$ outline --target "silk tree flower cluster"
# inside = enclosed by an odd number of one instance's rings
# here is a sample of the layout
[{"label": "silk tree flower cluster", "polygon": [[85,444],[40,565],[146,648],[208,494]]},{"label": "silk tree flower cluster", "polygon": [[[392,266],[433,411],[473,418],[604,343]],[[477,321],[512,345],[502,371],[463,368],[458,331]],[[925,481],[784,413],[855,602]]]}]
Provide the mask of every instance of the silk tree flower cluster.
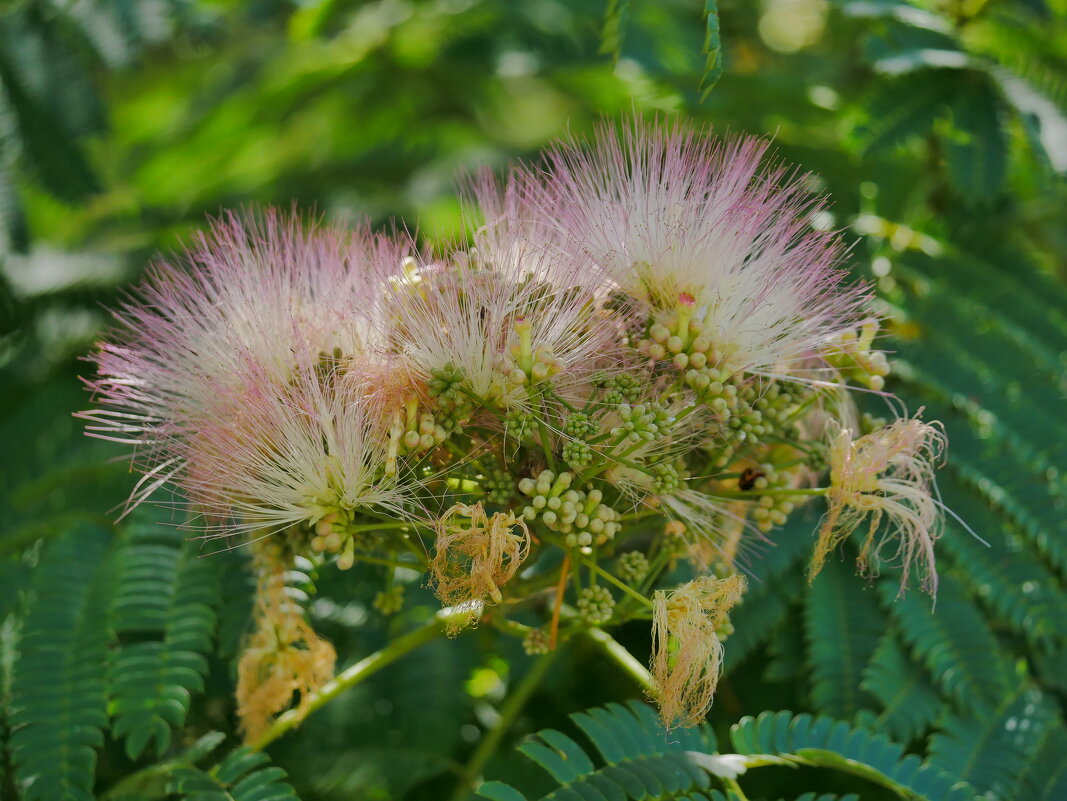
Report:
[{"label": "silk tree flower cluster", "polygon": [[261,588],[257,626],[242,660],[238,692],[245,729],[251,738],[296,698],[306,699],[328,676],[334,656],[279,588],[279,578],[298,559],[332,570],[367,561],[383,574],[377,609],[391,615],[405,604],[394,570],[421,569],[444,603],[523,639],[528,652],[543,652],[585,628],[647,619],[653,630],[653,691],[668,724],[698,722],[712,701],[732,605],[743,601],[744,573],[760,571],[749,544],[773,547],[774,531],[801,505],[822,495],[829,507],[814,539],[812,574],[859,528],[862,570],[898,563],[935,589],[933,550],[942,517],[932,473],[945,439],[937,427],[910,417],[883,423],[858,413],[854,390],[882,399],[889,363],[875,345],[879,328],[866,287],[847,280],[840,236],[810,224],[824,209],[805,178],[770,160],[765,142],[743,136],[724,141],[679,125],[632,122],[603,126],[591,141],[564,141],[546,153],[542,167],[516,165],[502,181],[485,175],[465,183],[469,239],[432,253],[404,234],[306,224],[277,212],[226,216],[198,240],[186,259],[155,265],[136,295],[117,313],[119,327],[96,353],[95,409],[84,413],[90,433],[132,445],[139,480],[131,505],[170,487],[199,535],[253,548]]}]

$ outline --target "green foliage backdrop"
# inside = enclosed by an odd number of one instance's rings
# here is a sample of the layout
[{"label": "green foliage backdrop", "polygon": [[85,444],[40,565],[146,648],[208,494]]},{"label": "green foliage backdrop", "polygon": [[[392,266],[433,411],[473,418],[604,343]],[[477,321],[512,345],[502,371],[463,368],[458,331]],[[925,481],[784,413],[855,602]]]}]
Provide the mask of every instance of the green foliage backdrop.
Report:
[{"label": "green foliage backdrop", "polygon": [[[1065,501],[1067,349],[1067,5],[1061,0],[723,0],[574,0],[439,0],[194,2],[181,0],[21,0],[0,6],[0,693],[0,795],[28,800],[175,797],[205,799],[465,798],[480,774],[490,799],[551,798],[727,797],[678,754],[716,750],[761,755],[772,765],[744,780],[749,797],[861,798],[910,798],[1067,799],[1067,505]],[[175,248],[219,209],[253,203],[296,204],[331,218],[418,219],[423,237],[442,240],[459,230],[452,183],[456,171],[530,155],[553,137],[635,109],[647,114],[678,113],[724,129],[766,134],[834,200],[832,225],[848,231],[855,273],[876,283],[889,317],[899,367],[890,389],[946,425],[951,447],[940,481],[944,500],[987,544],[952,522],[939,545],[943,579],[935,607],[920,593],[899,598],[893,575],[867,583],[836,561],[809,587],[803,579],[804,539],[796,536],[763,556],[727,641],[726,673],[706,731],[656,736],[646,708],[614,706],[567,718],[588,707],[639,697],[640,687],[589,643],[576,643],[543,667],[490,629],[426,646],[332,703],[263,754],[236,748],[232,661],[249,617],[252,581],[242,552],[203,555],[158,508],[115,522],[132,477],[110,448],[85,438],[70,413],[86,406],[77,358],[108,320],[105,312],[156,251]],[[348,666],[433,614],[437,603],[422,587],[399,619],[384,620],[369,611],[379,576],[367,566],[318,574],[312,618]],[[548,671],[493,753],[478,752],[523,676]],[[647,632],[623,630],[618,637],[638,655],[648,652]],[[839,775],[821,769],[830,754],[847,769]]]}]

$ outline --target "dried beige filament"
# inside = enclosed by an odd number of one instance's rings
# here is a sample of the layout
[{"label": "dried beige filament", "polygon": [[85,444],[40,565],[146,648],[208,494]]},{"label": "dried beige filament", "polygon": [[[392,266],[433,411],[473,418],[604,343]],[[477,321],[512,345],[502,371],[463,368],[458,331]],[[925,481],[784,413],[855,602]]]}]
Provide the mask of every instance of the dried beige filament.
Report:
[{"label": "dried beige filament", "polygon": [[661,717],[667,727],[676,725],[691,726],[700,722],[710,707],[721,671],[723,648],[717,632],[727,621],[727,614],[742,595],[746,581],[741,575],[736,574],[722,580],[706,575],[682,585],[672,592],[658,591],[653,598],[653,656],[651,666],[653,685],[650,695],[659,705]]},{"label": "dried beige filament", "polygon": [[[831,431],[829,508],[822,524],[809,572],[812,578],[818,573],[829,554],[869,517],[869,528],[859,556],[860,570],[875,572],[879,561],[898,561],[902,567],[902,588],[906,587],[913,564],[917,567],[924,588],[933,594],[938,586],[933,545],[941,532],[943,522],[942,505],[935,496],[934,468],[947,442],[940,423],[929,424],[917,419],[900,419],[853,441],[851,429],[839,427]],[[886,530],[879,535],[884,517],[888,519]],[[896,544],[894,553],[883,553],[892,543]]]},{"label": "dried beige filament", "polygon": [[489,518],[481,503],[471,506],[459,503],[450,508],[439,520],[434,559],[429,564],[437,596],[445,606],[472,606],[482,603],[499,603],[502,599],[500,587],[513,577],[529,553],[530,535],[526,523],[510,513],[498,512]]},{"label": "dried beige filament", "polygon": [[289,707],[295,695],[301,704],[307,703],[311,694],[332,678],[336,654],[331,644],[318,636],[307,621],[303,610],[287,593],[283,563],[256,558],[262,569],[256,603],[256,629],[247,642],[238,665],[237,705],[242,730],[248,742],[255,741],[277,714]]}]

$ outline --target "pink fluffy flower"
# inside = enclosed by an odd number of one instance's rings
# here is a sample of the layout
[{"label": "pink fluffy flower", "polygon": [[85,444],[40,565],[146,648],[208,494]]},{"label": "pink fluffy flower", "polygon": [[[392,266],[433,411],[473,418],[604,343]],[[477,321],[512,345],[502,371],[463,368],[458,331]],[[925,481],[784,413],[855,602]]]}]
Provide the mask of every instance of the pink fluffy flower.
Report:
[{"label": "pink fluffy flower", "polygon": [[199,422],[195,431],[173,445],[187,466],[176,482],[204,517],[208,528],[225,533],[269,533],[297,524],[314,525],[324,518],[372,510],[391,516],[403,516],[412,483],[399,476],[389,435],[389,412],[385,400],[356,373],[339,368],[298,367],[289,381],[281,387],[266,370],[249,372],[241,390],[229,390],[221,385],[214,415]]},{"label": "pink fluffy flower", "polygon": [[511,187],[500,189],[483,183],[486,217],[473,234],[473,247],[453,250],[440,262],[426,262],[386,277],[382,284],[391,287],[382,322],[390,348],[417,378],[429,382],[446,374],[463,384],[466,391],[497,404],[525,403],[531,388],[549,381],[558,388],[574,384],[608,363],[617,351],[617,323],[603,307],[603,280],[574,257],[546,247],[530,236],[516,210]]},{"label": "pink fluffy flower", "polygon": [[767,142],[749,137],[720,140],[679,125],[647,124],[638,119],[620,126],[602,125],[589,145],[569,140],[548,153],[549,173],[523,170],[516,179],[524,185],[530,214],[538,217],[545,233],[573,254],[599,267],[621,290],[645,303],[652,313],[679,310],[704,324],[702,329],[735,370],[779,376],[825,345],[833,334],[857,321],[866,303],[866,290],[845,285],[846,272],[838,266],[844,248],[835,233],[813,229],[809,219],[824,206],[805,191],[805,180],[781,167],[763,165]]},{"label": "pink fluffy flower", "polygon": [[384,260],[399,263],[403,256],[400,244],[372,235],[365,226],[351,233],[339,228],[305,227],[300,220],[272,210],[257,216],[227,215],[199,238],[185,259],[155,263],[136,295],[117,311],[118,328],[93,356],[98,375],[88,383],[99,408],[83,413],[89,434],[133,445],[144,478],[130,500],[138,501],[184,469],[185,458],[175,444],[207,425],[218,424],[218,398],[242,394],[251,376],[283,385],[322,353],[350,358],[376,346],[368,312],[376,300],[371,263]]}]

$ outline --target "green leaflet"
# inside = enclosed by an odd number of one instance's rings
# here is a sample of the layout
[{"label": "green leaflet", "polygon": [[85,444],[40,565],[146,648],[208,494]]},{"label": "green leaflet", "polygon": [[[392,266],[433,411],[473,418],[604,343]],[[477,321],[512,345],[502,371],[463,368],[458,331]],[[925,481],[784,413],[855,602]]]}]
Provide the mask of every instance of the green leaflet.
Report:
[{"label": "green leaflet", "polygon": [[114,607],[114,624],[121,641],[111,664],[111,713],[115,719],[114,734],[126,738],[126,750],[131,759],[137,759],[153,741],[155,754],[160,757],[170,745],[172,731],[184,725],[193,692],[203,691],[203,682],[208,666],[207,658],[213,642],[220,590],[216,560],[200,557],[197,541],[191,541],[172,523],[140,510],[129,526],[127,540],[117,558],[118,587]]},{"label": "green leaflet", "polygon": [[704,51],[705,59],[704,73],[701,80],[702,99],[706,99],[724,73],[725,65],[723,56],[719,17],[718,0],[705,0],[704,11],[705,28]]},{"label": "green leaflet", "polygon": [[997,196],[1002,190],[1006,175],[1008,155],[1008,141],[1001,117],[1001,101],[991,81],[983,74],[970,74],[971,86],[952,100],[952,116],[953,132],[948,142],[946,157],[950,179],[965,203],[969,204],[985,202]]},{"label": "green leaflet", "polygon": [[1067,751],[1067,733],[1061,727],[1046,729],[1036,746],[1028,748],[1028,754],[1021,760],[1022,766],[1016,782],[1020,796],[1035,801],[1052,801],[1067,796],[1067,762],[1062,758]]},{"label": "green leaflet", "polygon": [[1053,702],[1037,690],[1024,689],[1008,694],[995,709],[986,708],[970,709],[964,715],[948,717],[930,740],[930,760],[969,782],[993,799],[1010,800],[1033,797],[1031,793],[1045,781],[1054,779],[1064,754],[1055,757],[1045,752],[1046,744],[1063,743],[1064,731]]},{"label": "green leaflet", "polygon": [[883,735],[851,727],[847,723],[823,716],[767,711],[755,718],[745,717],[731,728],[731,739],[738,752],[744,754],[769,754],[792,755],[798,759],[851,772],[892,789],[904,788],[919,798],[931,801],[973,801],[975,791],[951,775],[923,762],[915,755],[905,755],[903,747],[892,742]]},{"label": "green leaflet", "polygon": [[297,801],[298,797],[292,787],[285,781],[286,771],[272,765],[268,755],[242,747],[230,754],[214,769],[205,771],[192,767],[181,767],[174,771],[167,788],[168,792],[176,795],[184,801]]},{"label": "green leaflet", "polygon": [[946,103],[958,92],[958,70],[921,70],[875,84],[864,103],[865,121],[853,134],[855,141],[863,151],[873,153],[891,148],[912,137],[926,133],[945,112]]},{"label": "green leaflet", "polygon": [[114,637],[108,608],[114,585],[111,569],[113,534],[107,529],[85,525],[73,528],[55,541],[45,554],[32,582],[33,601],[25,623],[12,685],[11,747],[16,779],[25,785],[23,801],[91,801],[97,750],[103,743],[107,721],[107,651]]},{"label": "green leaflet", "polygon": [[846,556],[847,563],[832,557],[805,592],[804,627],[807,644],[806,656],[812,675],[812,694],[815,708],[842,719],[851,717],[871,703],[860,687],[863,671],[875,650],[880,632],[885,629],[885,619],[872,589],[856,576],[850,558]]},{"label": "green leaflet", "polygon": [[886,610],[895,621],[904,639],[926,665],[931,676],[946,694],[966,706],[978,704],[994,705],[1015,686],[1011,661],[975,605],[966,595],[957,578],[942,572],[935,610],[932,599],[915,591],[898,598],[898,587],[890,582],[882,582],[879,587]]},{"label": "green leaflet", "polygon": [[746,565],[752,572],[746,592],[731,614],[734,631],[727,640],[724,657],[724,671],[728,673],[767,640],[781,625],[786,617],[791,599],[799,593],[803,577],[803,559],[809,552],[813,541],[812,533],[819,519],[813,514],[799,514],[773,535],[773,543],[751,557],[750,566]]},{"label": "green leaflet", "polygon": [[857,722],[874,731],[886,730],[893,737],[904,743],[919,738],[934,721],[940,712],[942,700],[921,668],[911,662],[899,640],[899,635],[895,629],[889,629],[883,634],[876,650],[863,672],[862,688],[877,699],[881,711],[875,714],[865,710],[857,717]]},{"label": "green leaflet", "polygon": [[[626,801],[630,799],[733,799],[729,781],[764,765],[804,764],[839,770],[879,784],[912,801],[972,801],[976,792],[969,785],[910,754],[883,736],[828,717],[786,712],[764,712],[757,718],[745,717],[731,728],[731,739],[738,754],[715,756],[715,743],[709,731],[678,729],[665,734],[652,708],[633,702],[624,707],[615,704],[573,715],[572,719],[598,750],[603,764],[597,767],[589,753],[568,736],[551,729],[543,730],[518,750],[545,769],[560,786],[541,799]],[[500,781],[483,783],[478,794],[492,801],[525,801],[526,795]],[[837,796],[806,793],[796,801],[830,801]],[[724,777],[725,795],[713,787],[716,777]],[[839,801],[855,801],[858,796],[848,795]]]},{"label": "green leaflet", "polygon": [[[561,786],[542,797],[542,801],[609,798],[613,801],[683,797],[717,799],[716,795],[700,795],[712,785],[710,775],[687,755],[686,751],[714,753],[714,738],[709,729],[676,729],[666,734],[655,712],[645,704],[631,702],[625,705],[613,704],[572,715],[572,720],[586,736],[599,754],[601,765],[595,764],[592,754],[570,737],[553,729],[542,730],[530,741],[519,747],[521,752],[544,769]],[[525,797],[516,790],[500,782],[488,782],[479,789],[478,794],[492,801],[519,801]]]},{"label": "green leaflet", "polygon": [[1007,622],[1017,634],[1028,640],[1036,651],[1049,651],[1067,640],[1067,596],[1055,575],[1041,562],[1039,553],[1022,538],[1000,524],[992,510],[980,503],[980,499],[949,476],[941,485],[943,500],[989,542],[988,547],[957,525],[950,524],[940,546],[952,555],[967,583],[1000,620]]},{"label": "green leaflet", "polygon": [[629,14],[630,0],[609,0],[604,19],[601,37],[600,54],[609,55],[616,61],[621,57]]}]

